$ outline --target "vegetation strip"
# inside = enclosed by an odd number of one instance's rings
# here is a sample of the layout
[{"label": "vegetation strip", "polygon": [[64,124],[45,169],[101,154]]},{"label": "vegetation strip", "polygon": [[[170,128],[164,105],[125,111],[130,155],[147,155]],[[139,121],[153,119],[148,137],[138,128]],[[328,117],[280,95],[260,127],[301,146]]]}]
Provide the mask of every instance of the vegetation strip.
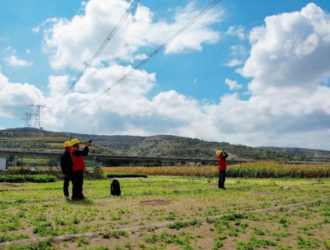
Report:
[{"label": "vegetation strip", "polygon": [[[236,178],[305,178],[330,178],[330,164],[321,164],[317,165],[311,164],[288,164],[276,162],[254,162],[252,163],[245,163],[228,166],[226,174],[227,177]],[[142,174],[161,176],[183,176],[218,177],[219,173],[217,167],[213,166],[191,166],[187,167],[183,166],[165,166],[163,167],[121,167],[104,167],[103,171],[109,174],[119,172],[134,174]]]},{"label": "vegetation strip", "polygon": [[[19,240],[17,241],[0,243],[0,250],[4,249],[7,247],[24,245],[32,243],[34,244],[50,240],[58,245],[63,242],[72,241],[82,238],[91,239],[91,238],[104,237],[106,233],[106,235],[110,235],[115,232],[135,232],[140,231],[147,230],[151,228],[156,229],[167,227],[172,228],[176,228],[177,224],[180,226],[184,225],[194,225],[199,224],[199,225],[207,223],[212,220],[222,219],[224,216],[228,216],[231,214],[223,214],[225,215],[211,216],[198,220],[194,220],[188,219],[179,221],[175,223],[171,222],[155,223],[149,225],[137,226],[126,228],[119,230],[114,230],[108,233],[100,232],[89,233],[81,234],[65,235],[54,237],[42,237],[33,239]],[[265,213],[278,210],[288,210],[319,202],[325,202],[329,200],[327,199],[321,200],[320,199],[312,201],[292,204],[284,206],[278,206],[270,208],[253,210],[245,211],[241,211],[240,214],[255,213]]]},{"label": "vegetation strip", "polygon": [[50,175],[0,175],[0,182],[15,183],[21,183],[28,182],[37,183],[41,183],[56,182],[57,180],[58,179],[54,176]]},{"label": "vegetation strip", "polygon": [[147,175],[145,174],[131,174],[127,173],[129,174],[125,173],[113,173],[111,174],[107,174],[107,178],[147,178]]}]

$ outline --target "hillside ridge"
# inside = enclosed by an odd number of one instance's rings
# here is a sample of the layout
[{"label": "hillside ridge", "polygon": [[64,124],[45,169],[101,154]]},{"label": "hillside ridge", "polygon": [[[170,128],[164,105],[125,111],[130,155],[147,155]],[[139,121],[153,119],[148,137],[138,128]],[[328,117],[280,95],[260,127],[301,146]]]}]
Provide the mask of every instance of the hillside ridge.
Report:
[{"label": "hillside ridge", "polygon": [[330,151],[299,148],[261,147],[253,147],[242,145],[237,145],[226,142],[211,142],[195,138],[182,137],[173,135],[137,136],[125,135],[99,135],[83,134],[64,132],[56,132],[41,130],[33,128],[14,128],[10,129],[0,130],[0,148],[34,149],[47,150],[63,150],[62,146],[64,141],[73,138],[77,138],[82,141],[86,140],[93,139],[92,148],[93,152],[102,154],[135,156],[154,157],[209,158],[215,158],[215,150],[224,149],[230,154],[230,159],[245,160],[268,160],[285,161],[289,160],[302,161],[316,161],[327,160],[330,156]]}]

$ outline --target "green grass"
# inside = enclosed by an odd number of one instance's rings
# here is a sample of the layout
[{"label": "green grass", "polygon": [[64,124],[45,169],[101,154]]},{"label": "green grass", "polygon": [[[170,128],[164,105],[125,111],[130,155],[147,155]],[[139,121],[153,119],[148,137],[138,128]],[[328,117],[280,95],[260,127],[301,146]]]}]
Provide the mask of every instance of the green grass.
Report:
[{"label": "green grass", "polygon": [[[88,199],[78,202],[68,202],[63,199],[63,182],[45,183],[20,183],[16,184],[0,183],[0,241],[5,242],[28,238],[51,237],[74,234],[100,232],[102,236],[96,246],[94,238],[83,238],[70,242],[59,244],[64,249],[103,249],[99,246],[106,246],[110,249],[238,249],[315,249],[326,249],[330,244],[330,202],[327,202],[330,184],[330,180],[324,179],[321,184],[314,184],[317,180],[300,179],[296,180],[278,179],[275,185],[268,179],[228,179],[226,183],[227,191],[217,189],[217,179],[211,179],[192,177],[150,177],[148,178],[125,178],[121,180],[122,196],[118,197],[110,196],[110,180],[84,181],[84,192]],[[301,206],[287,210],[286,205],[315,201],[305,206]],[[40,249],[52,249],[58,246],[51,241],[40,246]],[[253,213],[255,209],[275,208],[274,210],[261,213]],[[21,249],[34,249],[28,244]],[[157,224],[168,223],[160,229]],[[208,242],[208,248],[204,247],[203,242]],[[127,230],[138,226],[139,230]]]}]

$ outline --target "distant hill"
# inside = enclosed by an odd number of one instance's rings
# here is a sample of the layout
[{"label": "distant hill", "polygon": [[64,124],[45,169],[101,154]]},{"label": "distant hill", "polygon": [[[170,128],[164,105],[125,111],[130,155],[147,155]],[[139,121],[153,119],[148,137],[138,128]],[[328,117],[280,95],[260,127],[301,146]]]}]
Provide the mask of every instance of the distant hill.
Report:
[{"label": "distant hill", "polygon": [[287,153],[298,155],[302,155],[307,156],[318,158],[322,158],[327,159],[328,157],[330,161],[330,151],[323,150],[319,150],[302,148],[290,148],[272,147],[260,147],[260,148],[272,151]]},{"label": "distant hill", "polygon": [[256,160],[268,160],[285,161],[289,160],[306,161],[319,161],[330,156],[330,152],[317,150],[267,147],[257,148],[240,145],[236,145],[225,142],[210,142],[202,140],[177,136],[161,135],[147,137],[139,136],[117,136],[99,135],[79,134],[64,132],[57,132],[45,131],[33,128],[17,128],[13,129],[0,130],[0,148],[35,149],[46,151],[55,150],[63,150],[63,142],[72,138],[77,138],[82,141],[93,139],[91,151],[95,153],[114,155],[143,156],[152,157],[173,157],[196,158],[215,158],[215,151],[224,148],[229,154],[229,159]]}]

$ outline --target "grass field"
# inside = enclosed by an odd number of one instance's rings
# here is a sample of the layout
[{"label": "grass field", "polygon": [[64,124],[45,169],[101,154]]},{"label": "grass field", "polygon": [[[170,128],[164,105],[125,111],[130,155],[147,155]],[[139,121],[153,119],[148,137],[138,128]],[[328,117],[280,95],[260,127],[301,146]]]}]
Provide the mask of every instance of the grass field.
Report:
[{"label": "grass field", "polygon": [[7,246],[7,249],[148,249],[236,249],[240,250],[259,249],[330,249],[330,205],[329,194],[330,180],[323,179],[228,179],[226,183],[227,191],[217,189],[217,179],[201,177],[163,177],[156,176],[147,178],[120,179],[122,190],[122,197],[110,197],[109,192],[110,180],[94,181],[86,181],[84,185],[84,194],[90,198],[81,202],[70,202],[63,199],[61,182],[42,184],[18,184],[0,183],[0,243],[0,249],[4,249],[9,242],[16,242],[19,246]]}]

